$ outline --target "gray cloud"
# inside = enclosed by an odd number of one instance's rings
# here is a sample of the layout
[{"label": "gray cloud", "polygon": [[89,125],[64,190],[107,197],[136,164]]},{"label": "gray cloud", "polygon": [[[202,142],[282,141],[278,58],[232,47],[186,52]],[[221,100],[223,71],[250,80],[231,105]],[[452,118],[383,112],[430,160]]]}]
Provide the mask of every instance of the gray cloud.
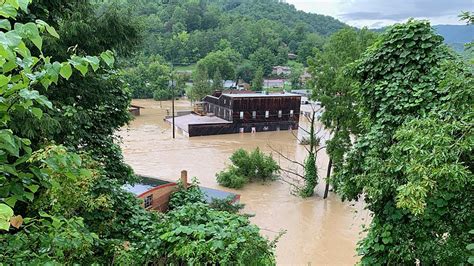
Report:
[{"label": "gray cloud", "polygon": [[402,19],[407,18],[406,14],[401,13],[399,14],[384,14],[380,12],[365,12],[361,11],[363,12],[356,12],[340,14],[339,16],[344,19],[351,20],[381,20],[385,19],[392,20],[398,20]]},{"label": "gray cloud", "polygon": [[298,8],[309,12],[330,15],[335,17],[351,25],[359,27],[366,26],[373,27],[384,26],[404,21],[411,17],[416,18],[421,18],[430,20],[434,25],[439,24],[463,24],[457,16],[463,11],[474,11],[474,0],[287,0],[288,3],[293,4]]},{"label": "gray cloud", "polygon": [[394,0],[390,1],[372,0],[356,0],[349,2],[342,9],[347,12],[342,12],[338,15],[343,19],[350,20],[393,20],[397,21],[406,19],[412,17],[420,17],[433,18],[447,16],[455,16],[462,11],[474,10],[474,0],[451,0],[447,1],[443,0],[414,0],[408,1]]}]

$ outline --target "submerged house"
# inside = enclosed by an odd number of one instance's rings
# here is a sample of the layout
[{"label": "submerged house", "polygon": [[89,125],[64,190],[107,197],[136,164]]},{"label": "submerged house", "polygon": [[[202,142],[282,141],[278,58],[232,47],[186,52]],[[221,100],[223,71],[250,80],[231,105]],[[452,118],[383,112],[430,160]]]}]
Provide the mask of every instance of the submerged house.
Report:
[{"label": "submerged house", "polygon": [[[170,182],[154,178],[146,177],[142,176],[136,184],[130,185],[125,185],[124,189],[134,194],[138,198],[143,199],[142,207],[148,210],[152,210],[161,212],[165,212],[168,210],[168,206],[171,194],[178,190],[178,183]],[[240,201],[240,195],[232,193],[204,187],[199,187],[204,194],[205,201],[209,203],[216,199],[221,199],[232,198],[233,203]],[[186,190],[188,186],[187,171],[181,171],[181,182]]]},{"label": "submerged house", "polygon": [[[190,137],[197,136],[239,133],[243,133],[286,130],[291,130],[299,128],[299,120],[301,101],[301,96],[296,94],[288,93],[269,94],[263,93],[228,93],[216,92],[212,95],[208,95],[199,104],[203,111],[199,115],[195,114],[191,114],[175,118],[175,125],[186,135]],[[171,123],[171,119],[166,120]]]}]

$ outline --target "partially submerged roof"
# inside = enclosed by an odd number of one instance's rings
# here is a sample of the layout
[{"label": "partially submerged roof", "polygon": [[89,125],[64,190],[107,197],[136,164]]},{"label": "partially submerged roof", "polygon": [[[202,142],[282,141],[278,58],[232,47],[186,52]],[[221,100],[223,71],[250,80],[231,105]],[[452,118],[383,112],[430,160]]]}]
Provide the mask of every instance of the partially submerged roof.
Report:
[{"label": "partially submerged roof", "polygon": [[139,179],[138,183],[137,183],[133,185],[126,185],[125,184],[124,189],[138,196],[139,195],[155,187],[166,184],[169,184],[170,182],[154,178],[145,177],[140,175]]},{"label": "partially submerged roof", "polygon": [[[138,183],[134,185],[124,185],[124,189],[138,196],[156,187],[167,184],[171,184],[176,185],[175,183],[170,182],[154,178],[146,177],[141,176]],[[234,200],[238,200],[240,196],[236,194],[215,189],[208,188],[204,187],[199,187],[204,194],[204,198],[209,204],[214,199],[225,199],[233,196]]]},{"label": "partially submerged roof", "polygon": [[[229,124],[233,122],[229,121],[223,119],[216,116],[202,116],[193,114],[189,114],[187,115],[175,117],[175,125],[186,132],[189,132],[189,125],[202,124]],[[172,118],[168,118],[166,122],[172,123]]]}]

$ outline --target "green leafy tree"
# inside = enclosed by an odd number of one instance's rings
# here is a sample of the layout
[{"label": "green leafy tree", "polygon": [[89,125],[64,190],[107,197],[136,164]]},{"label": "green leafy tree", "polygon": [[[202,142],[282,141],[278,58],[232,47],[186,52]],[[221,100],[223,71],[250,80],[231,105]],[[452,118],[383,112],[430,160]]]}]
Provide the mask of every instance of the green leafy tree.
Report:
[{"label": "green leafy tree", "polygon": [[471,71],[443,43],[443,38],[434,33],[428,22],[411,20],[404,24],[398,24],[388,29],[356,64],[354,74],[361,85],[356,91],[360,106],[363,130],[350,152],[338,179],[338,190],[345,199],[356,199],[363,196],[369,210],[374,214],[366,236],[358,245],[362,264],[411,264],[418,261],[422,264],[460,264],[468,262],[469,252],[466,248],[472,237],[468,233],[473,227],[471,192],[474,188],[473,161],[472,149],[473,145],[473,110],[472,91],[474,79]]},{"label": "green leafy tree", "polygon": [[223,80],[219,69],[217,69],[214,73],[214,75],[212,85],[212,90],[214,91],[219,90],[223,90]]},{"label": "green leafy tree", "polygon": [[[60,108],[43,93],[59,85],[61,80],[72,80],[76,71],[84,76],[89,72],[99,72],[111,69],[114,59],[112,52],[106,51],[97,56],[84,56],[72,55],[67,61],[53,61],[41,51],[45,33],[57,38],[57,31],[44,21],[20,23],[14,22],[19,8],[26,13],[28,4],[12,0],[2,5],[0,15],[7,20],[3,25],[8,27],[0,33],[0,62],[0,95],[3,99],[0,103],[0,168],[2,172],[0,194],[0,259],[2,263],[15,265],[30,264],[156,264],[165,260],[193,262],[194,256],[185,253],[167,252],[176,248],[169,236],[176,235],[185,236],[173,215],[159,217],[156,213],[146,211],[135,196],[123,190],[121,181],[110,178],[109,166],[96,159],[96,154],[77,148],[63,146],[47,134],[47,128],[40,127],[41,142],[34,143],[21,131],[11,129],[20,125],[40,123],[49,110]],[[222,257],[209,257],[204,255],[198,258],[201,263],[236,261],[253,264],[274,261],[273,250],[274,244],[259,235],[258,228],[249,224],[243,217],[225,212],[227,216],[224,220],[209,219],[210,234],[221,249],[230,253],[218,252]],[[227,235],[232,241],[219,242],[222,230],[236,226],[240,229],[234,236]],[[245,243],[251,243],[259,248],[246,255],[239,253],[238,243],[242,249],[249,249]],[[193,242],[190,247],[194,247],[206,254],[215,250],[206,244],[196,247]],[[176,215],[187,221],[195,219],[187,214],[193,213],[186,211]],[[220,213],[209,214],[211,218],[224,217]],[[63,118],[52,117],[50,121],[57,119],[63,122]],[[35,56],[32,52],[37,52],[42,56]],[[202,211],[211,210],[206,206]]]},{"label": "green leafy tree", "polygon": [[206,69],[201,67],[197,69],[193,82],[193,87],[189,90],[187,94],[190,99],[194,101],[199,101],[203,99],[206,95],[212,94],[212,90],[211,85],[208,78],[208,73]]},{"label": "green leafy tree", "polygon": [[289,48],[286,46],[280,46],[277,51],[277,58],[275,63],[278,65],[286,65],[288,61]]},{"label": "green leafy tree", "polygon": [[253,64],[249,61],[245,61],[244,63],[238,66],[236,71],[237,77],[237,79],[241,79],[245,82],[250,84],[254,76],[254,74],[256,71],[256,69]]},{"label": "green leafy tree", "polygon": [[229,79],[231,80],[235,78],[235,66],[240,60],[240,55],[235,51],[229,48],[225,49],[226,50],[212,52],[207,55],[197,63],[197,69],[206,69],[208,73],[209,77],[207,78],[215,77],[217,71],[223,79]]},{"label": "green leafy tree", "polygon": [[[313,34],[307,34],[304,39],[300,44],[296,52],[298,57],[297,58],[298,61],[306,66],[308,63],[308,59],[314,55],[315,51],[321,51],[323,48],[326,41],[326,39],[321,36],[317,34],[311,33]],[[336,33],[333,34],[337,34],[337,31]]]},{"label": "green leafy tree", "polygon": [[[325,128],[331,130],[332,136],[331,140],[327,141],[327,151],[330,157],[329,170],[333,167],[335,174],[339,172],[344,160],[344,156],[351,147],[351,134],[357,135],[359,131],[358,125],[360,121],[355,108],[356,100],[354,94],[354,80],[347,71],[347,67],[358,59],[366,49],[375,40],[375,34],[366,29],[357,31],[353,29],[348,28],[339,31],[330,37],[322,51],[316,53],[316,55],[308,60],[309,64],[309,70],[312,76],[309,86],[313,87],[313,99],[319,101],[324,108],[324,112],[320,118]],[[328,175],[326,184],[330,181]],[[327,185],[325,195],[327,195],[328,185]]]},{"label": "green leafy tree", "polygon": [[132,93],[132,97],[140,99],[143,98],[155,98],[155,91],[160,91],[158,94],[165,97],[158,99],[163,100],[171,99],[170,92],[168,94],[171,71],[170,67],[160,58],[153,57],[147,58],[144,62],[140,62],[137,66],[125,69],[123,75],[124,79]]},{"label": "green leafy tree", "polygon": [[254,77],[251,84],[252,85],[251,88],[253,91],[261,91],[263,90],[264,76],[263,78],[264,72],[262,67],[259,67],[255,73]]},{"label": "green leafy tree", "polygon": [[263,48],[261,48],[257,49],[251,56],[250,54],[249,60],[253,62],[251,63],[259,68],[262,68],[264,76],[265,75],[270,75],[276,63],[276,59],[275,55],[270,49],[261,47]]},{"label": "green leafy tree", "polygon": [[304,72],[305,71],[304,66],[303,64],[295,62],[291,62],[289,65],[291,69],[291,74],[289,75],[289,79],[291,83],[291,88],[294,90],[298,90],[303,88],[302,79],[301,81],[301,76]]}]

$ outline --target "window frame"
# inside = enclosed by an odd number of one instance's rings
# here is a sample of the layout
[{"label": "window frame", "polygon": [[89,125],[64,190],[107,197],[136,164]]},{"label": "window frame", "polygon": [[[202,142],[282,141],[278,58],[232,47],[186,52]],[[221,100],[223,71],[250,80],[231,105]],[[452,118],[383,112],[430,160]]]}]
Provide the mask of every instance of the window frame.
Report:
[{"label": "window frame", "polygon": [[148,209],[149,208],[153,206],[153,194],[149,195],[144,198],[144,208]]}]

